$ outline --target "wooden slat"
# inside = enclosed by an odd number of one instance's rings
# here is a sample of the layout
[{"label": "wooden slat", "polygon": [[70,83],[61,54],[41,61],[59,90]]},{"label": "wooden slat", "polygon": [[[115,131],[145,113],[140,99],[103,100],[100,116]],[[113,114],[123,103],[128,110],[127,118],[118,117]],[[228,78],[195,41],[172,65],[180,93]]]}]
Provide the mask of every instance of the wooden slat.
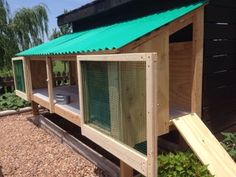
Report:
[{"label": "wooden slat", "polygon": [[224,7],[232,8],[236,8],[236,1],[234,0],[211,0],[210,3],[210,5],[212,5]]},{"label": "wooden slat", "polygon": [[207,75],[215,73],[219,73],[224,71],[228,71],[235,70],[236,68],[236,62],[235,57],[236,59],[236,54],[232,55],[225,55],[214,57],[205,58],[204,67],[204,75]]},{"label": "wooden slat", "polygon": [[231,86],[236,84],[236,70],[232,70],[228,71],[227,70],[223,70],[223,71],[209,75],[205,77],[204,86],[206,92],[211,91],[213,89],[217,88],[221,88]]},{"label": "wooden slat", "polygon": [[236,39],[236,25],[228,24],[223,24],[209,23],[205,23],[205,40],[214,39],[232,39],[230,40]]},{"label": "wooden slat", "polygon": [[217,6],[209,5],[206,9],[206,16],[205,20],[208,22],[215,22],[226,23],[235,24],[236,22],[236,8],[225,8],[221,6]]},{"label": "wooden slat", "polygon": [[228,106],[229,102],[233,100],[236,100],[236,85],[231,85],[233,86],[228,86],[220,88],[215,88],[207,90],[205,88],[205,91],[203,95],[203,106],[207,106],[216,105],[222,103],[225,105],[223,106]]},{"label": "wooden slat", "polygon": [[181,117],[174,119],[172,121],[183,137],[188,144],[203,164],[208,165],[208,169],[211,174],[216,176],[217,177],[231,177],[236,176],[236,164],[210,131],[196,114],[193,114]]},{"label": "wooden slat", "polygon": [[205,57],[206,57],[224,54],[233,54],[235,53],[236,45],[236,40],[227,40],[219,41],[207,40],[209,41],[205,41],[205,46],[204,46],[205,48],[204,53]]}]

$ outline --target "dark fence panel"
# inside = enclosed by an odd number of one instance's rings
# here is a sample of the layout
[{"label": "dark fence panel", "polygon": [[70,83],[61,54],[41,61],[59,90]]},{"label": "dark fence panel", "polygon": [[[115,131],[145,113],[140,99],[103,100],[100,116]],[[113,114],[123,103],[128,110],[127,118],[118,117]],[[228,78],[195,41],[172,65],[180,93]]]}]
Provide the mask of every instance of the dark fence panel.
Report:
[{"label": "dark fence panel", "polygon": [[7,92],[13,92],[14,90],[14,81],[13,77],[0,77],[0,95],[1,95]]},{"label": "dark fence panel", "polygon": [[229,126],[236,123],[236,0],[211,0],[209,4],[206,8],[205,15],[205,33],[204,56],[204,67],[203,90],[203,119],[211,122],[214,131],[220,131]]},{"label": "dark fence panel", "polygon": [[235,7],[231,7],[215,6],[210,3],[207,7],[206,10],[206,16],[205,18],[206,22],[210,22],[210,23],[214,22],[219,23],[226,23],[235,24],[236,22],[236,11]]}]

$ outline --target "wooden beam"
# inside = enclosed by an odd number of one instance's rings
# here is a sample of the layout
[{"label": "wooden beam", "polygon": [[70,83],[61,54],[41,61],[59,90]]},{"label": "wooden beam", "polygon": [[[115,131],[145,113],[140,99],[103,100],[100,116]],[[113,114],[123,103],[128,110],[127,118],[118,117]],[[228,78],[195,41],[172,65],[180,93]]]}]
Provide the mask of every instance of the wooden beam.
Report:
[{"label": "wooden beam", "polygon": [[52,69],[52,60],[48,57],[46,57],[46,64],[47,76],[48,88],[49,104],[50,109],[50,113],[54,113],[54,100],[53,85]]},{"label": "wooden beam", "polygon": [[50,107],[49,100],[41,97],[40,95],[36,94],[32,94],[31,96],[31,100],[37,103],[45,108],[50,109]]},{"label": "wooden beam", "polygon": [[204,8],[199,8],[201,9],[198,9],[193,18],[193,53],[192,62],[193,60],[192,69],[192,75],[193,81],[191,102],[191,111],[196,113],[199,117],[201,117],[202,101],[202,82],[203,62],[203,51],[204,31]]},{"label": "wooden beam", "polygon": [[88,138],[92,140],[97,144],[102,147],[106,149],[106,150],[114,155],[124,162],[128,164],[139,172],[144,175],[147,175],[147,158],[142,154],[138,152],[133,150],[134,149],[130,147],[121,143],[113,138],[87,125],[82,125],[82,134]]},{"label": "wooden beam", "polygon": [[73,123],[79,126],[81,126],[80,123],[80,116],[79,114],[68,109],[62,105],[58,104],[55,104],[54,108],[54,112],[59,115]]}]

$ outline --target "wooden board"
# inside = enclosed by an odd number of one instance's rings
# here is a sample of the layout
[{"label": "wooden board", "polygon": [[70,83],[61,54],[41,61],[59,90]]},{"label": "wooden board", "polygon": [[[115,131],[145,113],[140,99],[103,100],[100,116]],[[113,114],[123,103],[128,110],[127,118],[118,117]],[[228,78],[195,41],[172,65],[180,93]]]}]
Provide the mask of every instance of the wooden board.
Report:
[{"label": "wooden board", "polygon": [[232,24],[236,23],[236,8],[228,7],[218,6],[212,5],[210,4],[206,9],[206,21],[213,22],[229,23]]},{"label": "wooden board", "polygon": [[32,88],[35,89],[43,88],[47,88],[47,78],[46,63],[46,59],[43,60],[45,61],[38,61],[40,60],[34,61],[36,60],[30,60],[31,77],[32,81]]},{"label": "wooden board", "polygon": [[158,86],[158,110],[157,114],[158,120],[155,122],[157,123],[156,128],[157,128],[156,132],[158,136],[165,134],[169,132],[169,79],[169,34],[167,30],[163,31],[157,31],[156,33],[150,41],[150,39],[138,46],[134,46],[134,47],[122,52],[131,52],[135,53],[142,52],[157,52],[158,58],[159,59],[158,66],[157,70],[158,70],[157,76],[158,83],[157,88]]},{"label": "wooden board", "polygon": [[179,131],[188,144],[203,164],[208,165],[208,169],[211,174],[216,176],[217,177],[231,177],[236,176],[236,165],[232,158],[229,155],[214,136],[196,114],[192,114],[185,116],[181,117],[172,120],[173,123]]}]

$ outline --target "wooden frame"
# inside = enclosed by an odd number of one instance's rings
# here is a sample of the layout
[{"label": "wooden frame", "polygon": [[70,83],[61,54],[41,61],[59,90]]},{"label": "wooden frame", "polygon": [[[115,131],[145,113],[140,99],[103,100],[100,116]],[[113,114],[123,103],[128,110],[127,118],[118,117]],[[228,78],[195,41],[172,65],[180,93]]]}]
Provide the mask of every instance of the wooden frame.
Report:
[{"label": "wooden frame", "polygon": [[[125,54],[103,55],[77,55],[78,72],[79,82],[79,86],[81,121],[81,126],[82,134],[84,135],[116,156],[122,161],[146,176],[157,176],[157,138],[156,133],[157,107],[157,80],[154,78],[157,73],[157,53],[136,53],[134,54]],[[142,61],[146,62],[146,99],[147,105],[146,103],[147,114],[146,112],[147,130],[146,134],[147,136],[147,156],[144,155],[134,150],[128,146],[123,144],[107,135],[94,128],[90,126],[85,123],[84,110],[83,89],[82,85],[83,83],[82,76],[81,61],[106,61],[113,62],[138,61],[136,62]]]},{"label": "wooden frame", "polygon": [[50,112],[50,113],[54,113],[54,99],[53,88],[53,84],[52,69],[52,62],[51,58],[47,57],[46,58],[46,68],[47,74],[48,90],[49,104],[50,110],[49,108]]},{"label": "wooden frame", "polygon": [[[30,76],[29,72],[30,70],[29,61],[25,60],[27,59],[23,57],[14,57],[16,58],[12,58],[13,74],[14,79],[15,91],[16,95],[28,101],[29,100],[30,100],[31,91],[30,87],[31,83],[30,80]],[[18,90],[17,89],[16,84],[16,80],[14,66],[14,61],[18,61],[21,60],[23,65],[24,76],[25,92]]]}]

